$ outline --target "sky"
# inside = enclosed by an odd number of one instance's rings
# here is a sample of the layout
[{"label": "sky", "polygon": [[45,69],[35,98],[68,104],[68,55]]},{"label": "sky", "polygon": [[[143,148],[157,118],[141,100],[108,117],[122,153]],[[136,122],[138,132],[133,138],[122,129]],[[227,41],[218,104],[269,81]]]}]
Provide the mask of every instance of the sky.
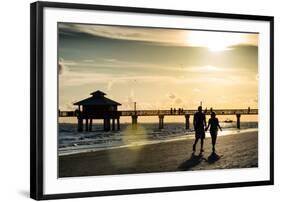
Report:
[{"label": "sky", "polygon": [[242,33],[211,31],[155,28],[120,26],[59,23],[58,28],[58,39],[59,105],[60,110],[75,110],[74,102],[89,97],[91,92],[98,90],[105,92],[107,97],[121,103],[119,110],[133,110],[133,103],[137,102],[137,109],[167,109],[174,108],[195,109],[202,101],[203,107],[224,108],[257,108],[258,104],[258,33]]}]

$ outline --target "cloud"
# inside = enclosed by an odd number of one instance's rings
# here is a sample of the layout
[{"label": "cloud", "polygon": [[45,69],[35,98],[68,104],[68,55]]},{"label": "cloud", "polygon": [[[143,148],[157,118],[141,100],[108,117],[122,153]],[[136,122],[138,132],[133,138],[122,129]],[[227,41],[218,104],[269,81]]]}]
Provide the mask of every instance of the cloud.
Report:
[{"label": "cloud", "polygon": [[68,71],[69,69],[67,65],[69,65],[70,64],[71,66],[71,63],[67,63],[63,58],[60,58],[58,64],[58,74],[61,75]]},{"label": "cloud", "polygon": [[[169,100],[166,100],[166,105],[169,106],[172,104],[173,106],[176,105],[176,106],[183,103],[183,99],[175,94],[176,93],[171,92],[167,94],[167,96]],[[163,103],[162,104],[163,106]]]},{"label": "cloud", "polygon": [[[226,66],[204,65],[206,66],[193,66],[171,65],[165,64],[163,65],[151,62],[130,61],[127,59],[121,59],[113,57],[106,57],[95,58],[95,60],[91,60],[91,57],[87,58],[72,60],[67,60],[60,58],[58,69],[58,71],[61,78],[62,73],[68,79],[64,79],[64,84],[73,86],[78,85],[98,83],[105,83],[104,88],[112,89],[112,85],[110,81],[114,80],[114,85],[120,83],[136,81],[139,85],[145,83],[151,82],[156,83],[157,81],[162,82],[176,84],[196,84],[204,82],[211,83],[220,82],[222,85],[227,84],[231,85],[235,82],[239,81],[239,83],[252,83],[257,82],[251,78],[245,78],[251,73],[248,69],[240,67],[234,68]],[[195,87],[199,87],[203,89],[200,85],[195,85]],[[254,77],[252,73],[250,77]],[[98,78],[98,77],[103,78],[103,80]]]},{"label": "cloud", "polygon": [[194,88],[193,87],[192,92],[198,93],[202,91],[198,88]]},{"label": "cloud", "polygon": [[174,93],[170,93],[166,96],[171,99],[172,99],[172,100],[176,98],[176,95]]},{"label": "cloud", "polygon": [[[82,61],[70,61],[60,58],[58,66],[58,70],[60,75],[60,80],[61,86],[76,86],[98,84],[105,84],[105,86],[108,90],[112,89],[113,85],[123,83],[139,82],[144,83],[166,82],[177,81],[177,79],[169,76],[164,76],[141,73],[137,75],[131,75],[130,72],[126,71],[123,74],[119,73],[119,74],[114,71],[111,72],[107,71],[103,72],[105,68],[101,68],[103,63],[96,63],[92,64],[86,63]],[[125,70],[132,69],[132,67],[141,69],[146,68],[151,68],[152,64],[146,64],[123,61],[118,61],[115,59],[105,59],[108,61],[105,65],[106,67],[110,67],[118,69],[122,68]],[[71,67],[71,71],[69,70]],[[83,69],[83,71],[79,70]]]},{"label": "cloud", "polygon": [[89,59],[73,61],[68,61],[63,63],[68,66],[84,69],[82,68],[91,68],[95,69],[112,70],[119,71],[124,70],[128,71],[141,70],[149,70],[153,69],[158,70],[177,71],[180,69],[176,67],[167,66],[160,64],[144,62],[130,61],[117,59],[115,58],[98,58],[94,60]]},{"label": "cloud", "polygon": [[131,88],[130,92],[129,101],[130,99],[132,103],[135,99],[135,92],[133,88]]},{"label": "cloud", "polygon": [[[111,89],[113,85],[124,84],[130,84],[133,82],[141,82],[141,84],[150,84],[152,85],[162,83],[174,85],[184,85],[188,84],[197,85],[202,84],[202,82],[211,84],[212,83],[219,83],[222,85],[233,85],[239,81],[239,85],[245,84],[247,85],[256,84],[256,80],[250,80],[246,75],[242,76],[228,75],[223,77],[219,75],[211,77],[208,75],[202,74],[196,77],[186,77],[180,78],[167,75],[157,75],[141,73],[135,75],[128,73],[121,74],[111,73],[106,72],[104,73],[91,70],[86,70],[80,71],[72,69],[73,70],[69,71],[67,66],[62,63],[61,62],[58,68],[62,68],[62,72],[60,75],[60,82],[61,86],[80,86],[85,85],[104,84],[106,88]],[[174,93],[170,93],[166,95],[170,99],[175,99],[176,95]]]},{"label": "cloud", "polygon": [[91,59],[86,59],[82,61],[85,63],[92,63],[97,62],[95,60]]},{"label": "cloud", "polygon": [[207,47],[209,50],[214,51],[221,51],[230,50],[232,46],[240,44],[244,44],[257,46],[258,42],[258,35],[256,34],[252,34],[229,32],[222,32],[202,31],[189,31],[186,38],[187,42],[190,46],[201,47]]},{"label": "cloud", "polygon": [[174,102],[176,104],[181,104],[183,102],[181,98],[176,98]]},{"label": "cloud", "polygon": [[[135,92],[133,88],[130,89],[130,94],[128,96],[126,100],[121,102],[122,106],[121,104],[120,109],[127,110],[133,110],[134,108],[134,103],[136,99],[135,98]],[[140,107],[139,103],[138,102],[138,107]]]},{"label": "cloud", "polygon": [[258,37],[254,34],[238,33],[220,32],[188,30],[150,28],[123,26],[115,26],[80,24],[72,24],[60,23],[59,28],[61,33],[68,33],[72,34],[77,33],[85,33],[93,36],[97,36],[106,38],[122,40],[126,40],[155,43],[159,45],[191,46],[192,47],[217,47],[221,44],[223,47],[227,47],[239,44],[248,44],[257,46]]},{"label": "cloud", "polygon": [[105,62],[112,63],[116,63],[119,62],[117,63],[122,62],[114,58],[105,58],[103,59]]},{"label": "cloud", "polygon": [[185,40],[185,32],[187,31],[181,30],[171,30],[155,28],[130,27],[128,26],[108,26],[100,25],[72,24],[68,24],[60,23],[59,26],[60,32],[65,33],[85,33],[90,35],[108,38],[115,39],[124,40],[128,40],[144,42],[153,42],[158,43],[180,45],[184,45]]},{"label": "cloud", "polygon": [[208,72],[216,72],[231,71],[225,68],[221,68],[216,66],[208,65],[206,66],[200,66],[188,67],[184,68],[184,71],[191,72],[207,73]]},{"label": "cloud", "polygon": [[114,81],[108,81],[107,86],[107,91],[111,91],[112,90],[113,82]]}]

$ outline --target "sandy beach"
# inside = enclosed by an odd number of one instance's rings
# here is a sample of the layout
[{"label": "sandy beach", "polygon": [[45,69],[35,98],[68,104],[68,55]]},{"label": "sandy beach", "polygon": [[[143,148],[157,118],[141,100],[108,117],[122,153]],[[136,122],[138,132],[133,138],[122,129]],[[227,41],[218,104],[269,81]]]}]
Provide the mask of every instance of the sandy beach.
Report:
[{"label": "sandy beach", "polygon": [[242,133],[218,137],[216,149],[217,151],[217,155],[211,155],[211,140],[209,136],[205,139],[204,152],[203,156],[199,156],[199,149],[200,145],[198,143],[196,154],[192,156],[192,149],[193,139],[187,139],[161,143],[123,148],[119,148],[99,151],[67,155],[59,157],[59,177],[89,176],[122,174],[143,173],[159,172],[180,171],[205,170],[216,169],[244,168],[258,167],[258,131],[254,132],[244,132]]}]

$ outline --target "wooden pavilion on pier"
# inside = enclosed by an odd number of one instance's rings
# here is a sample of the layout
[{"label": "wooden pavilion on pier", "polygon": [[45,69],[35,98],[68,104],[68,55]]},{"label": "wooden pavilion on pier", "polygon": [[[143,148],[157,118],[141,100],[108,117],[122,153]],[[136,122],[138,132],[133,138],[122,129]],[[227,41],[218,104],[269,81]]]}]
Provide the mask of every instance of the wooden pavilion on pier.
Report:
[{"label": "wooden pavilion on pier", "polygon": [[[93,119],[103,119],[103,127],[105,131],[114,130],[120,130],[120,113],[117,109],[118,105],[122,105],[121,104],[117,102],[105,97],[106,94],[104,92],[97,90],[99,91],[92,92],[91,94],[92,96],[83,100],[79,101],[73,104],[78,106],[76,113],[78,121],[78,130],[79,132],[83,131],[83,123],[85,119],[85,131],[92,131],[92,127]],[[117,128],[115,125],[115,119],[117,122]]]}]

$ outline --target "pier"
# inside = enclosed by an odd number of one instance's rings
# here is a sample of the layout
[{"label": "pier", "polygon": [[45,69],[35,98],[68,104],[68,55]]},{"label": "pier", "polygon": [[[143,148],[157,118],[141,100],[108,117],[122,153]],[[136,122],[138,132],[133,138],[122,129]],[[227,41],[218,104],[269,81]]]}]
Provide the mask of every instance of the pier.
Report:
[{"label": "pier", "polygon": [[[181,108],[178,109],[172,108],[168,110],[136,110],[136,101],[134,104],[134,110],[120,111],[117,109],[121,104],[104,96],[107,94],[98,90],[91,93],[91,97],[82,100],[73,104],[79,107],[74,111],[59,111],[58,113],[59,117],[77,117],[77,128],[78,132],[82,132],[84,129],[84,120],[85,122],[85,131],[92,131],[92,127],[93,119],[102,119],[104,131],[111,131],[120,130],[120,117],[131,117],[132,123],[132,128],[136,129],[138,125],[138,117],[143,116],[155,116],[159,118],[159,129],[163,129],[165,116],[183,116],[185,119],[185,129],[190,129],[190,117],[194,115],[198,111],[194,109],[190,110]],[[240,120],[242,115],[258,115],[258,109],[252,109],[251,110],[249,106],[247,109],[215,109],[210,108],[209,110],[205,109],[204,111],[205,115],[210,115],[214,111],[218,115],[232,115],[236,116],[237,129],[240,129]]]},{"label": "pier", "polygon": [[[183,109],[179,111],[180,110],[173,111],[175,110],[135,110],[117,111],[107,112],[107,117],[113,117],[110,125],[110,118],[102,117],[102,114],[95,113],[90,116],[79,111],[59,111],[59,117],[80,117],[78,120],[93,118],[89,120],[95,119],[95,117],[102,118],[105,120],[104,127],[105,130],[120,130],[120,117],[131,117],[132,123],[132,128],[137,128],[138,122],[138,117],[143,116],[154,116],[159,118],[159,129],[164,129],[164,122],[165,116],[183,116],[185,119],[185,129],[190,129],[190,118],[198,111],[194,109],[188,110]],[[239,130],[240,128],[240,120],[242,115],[258,115],[258,109],[252,109],[246,108],[248,109],[212,109],[218,115],[232,115],[236,117],[236,125]],[[88,123],[86,120],[86,131],[88,131],[87,128],[92,127],[92,121],[88,127]],[[206,115],[210,115],[211,109],[205,112]],[[117,129],[115,126],[115,118],[117,121]],[[82,126],[80,121],[78,125]]]}]

